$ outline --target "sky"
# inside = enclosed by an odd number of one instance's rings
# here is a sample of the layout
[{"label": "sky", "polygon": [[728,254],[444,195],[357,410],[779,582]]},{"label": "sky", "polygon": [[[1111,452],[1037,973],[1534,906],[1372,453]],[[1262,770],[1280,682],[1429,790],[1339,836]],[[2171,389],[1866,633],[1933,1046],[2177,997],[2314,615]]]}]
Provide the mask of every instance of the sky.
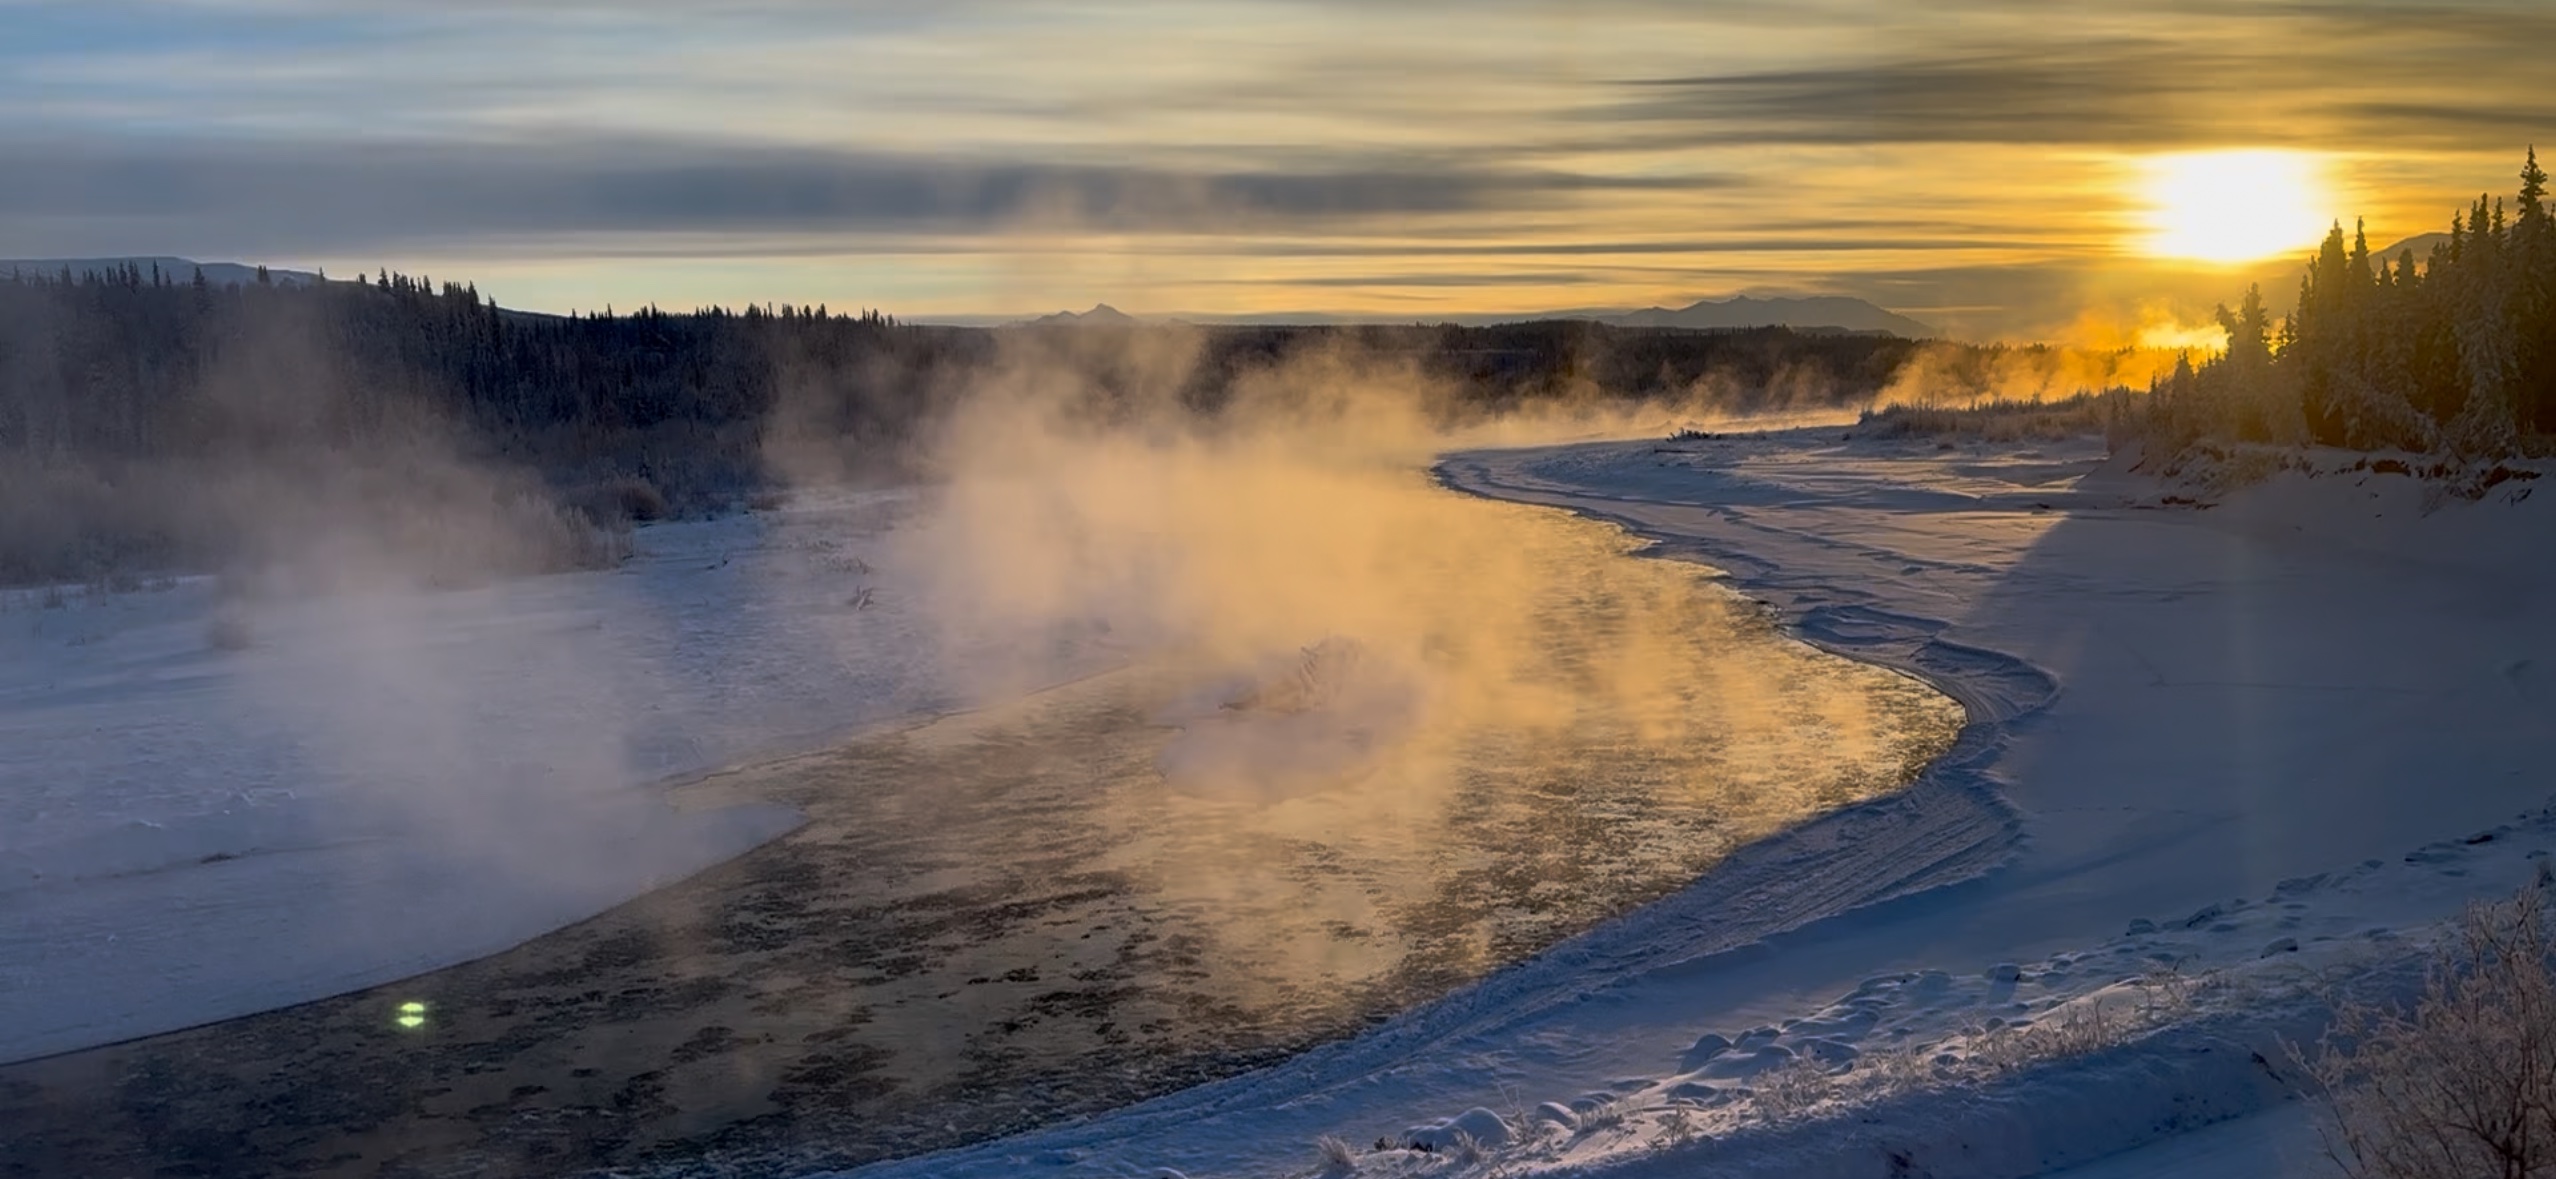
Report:
[{"label": "sky", "polygon": [[2198,318],[2258,278],[2280,302],[2308,242],[2264,242],[2265,259],[2210,263],[2154,257],[2150,183],[2158,158],[2230,148],[2297,153],[2315,219],[2367,217],[2374,246],[2437,229],[2479,192],[2511,193],[2524,147],[2556,130],[2556,5],[2539,0],[2150,0],[2128,3],[1851,0],[1254,0],[1087,4],[1050,0],[620,0],[0,0],[0,257],[158,254],[467,279],[508,306],[555,310],[775,302],[881,308],[910,318],[1042,312],[1105,301],[1135,312],[1251,315],[1314,312],[1394,318],[1664,304],[1744,293],[1858,295],[1966,337],[2090,341]]}]

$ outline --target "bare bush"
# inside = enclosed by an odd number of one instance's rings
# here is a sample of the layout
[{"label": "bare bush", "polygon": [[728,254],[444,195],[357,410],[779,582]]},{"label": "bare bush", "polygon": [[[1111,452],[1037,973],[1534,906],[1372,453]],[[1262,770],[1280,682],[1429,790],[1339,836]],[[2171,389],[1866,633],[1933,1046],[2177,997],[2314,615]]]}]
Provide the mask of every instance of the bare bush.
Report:
[{"label": "bare bush", "polygon": [[1579,1134],[1586,1135],[1625,1126],[1633,1110],[1633,1103],[1628,1099],[1619,1097],[1607,1101],[1580,1114],[1576,1129]]},{"label": "bare bush", "polygon": [[1858,1059],[1851,1077],[1859,1099],[1884,1100],[1897,1096],[1940,1088],[1958,1080],[1958,1058],[1931,1044],[1867,1052]]},{"label": "bare bush", "polygon": [[2507,902],[2471,906],[2453,936],[2437,949],[2421,995],[2412,1005],[2341,1002],[2310,1071],[2324,1088],[2330,1117],[2326,1130],[2328,1151],[2353,1179],[2520,1179],[2556,1175],[2556,974],[2545,900],[2534,888]]},{"label": "bare bush", "polygon": [[2045,1062],[2084,1056],[2126,1043],[2142,1027],[2125,1013],[2109,1011],[2100,995],[2086,1002],[2029,1025],[2004,1027],[1980,1037],[1972,1059],[1993,1073],[2012,1072]]},{"label": "bare bush", "polygon": [[1358,1166],[1354,1149],[1345,1141],[1333,1135],[1324,1135],[1317,1138],[1315,1144],[1323,1175],[1344,1175],[1354,1172]]},{"label": "bare bush", "polygon": [[1754,1104],[1763,1115],[1776,1120],[1787,1120],[1801,1116],[1837,1094],[1839,1082],[1826,1065],[1816,1058],[1804,1056],[1761,1074],[1752,1086]]},{"label": "bare bush", "polygon": [[2141,992],[2141,1018],[2149,1023],[2162,1023],[2189,1010],[2208,979],[2185,973],[2183,960],[2158,965],[2148,971],[2137,981]]}]

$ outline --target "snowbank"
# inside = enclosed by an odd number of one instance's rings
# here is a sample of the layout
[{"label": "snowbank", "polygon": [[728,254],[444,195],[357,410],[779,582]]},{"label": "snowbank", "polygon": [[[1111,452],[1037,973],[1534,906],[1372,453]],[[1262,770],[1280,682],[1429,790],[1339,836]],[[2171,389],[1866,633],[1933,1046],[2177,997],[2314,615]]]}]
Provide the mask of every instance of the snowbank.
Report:
[{"label": "snowbank", "polygon": [[[1691,889],[1422,1010],[1284,1065],[1077,1125],[869,1170],[879,1175],[1309,1174],[1321,1135],[1352,1143],[1359,1174],[1474,1173],[2019,1176],[2040,1174],[2281,1102],[2294,1088],[2272,1046],[2314,1025],[2320,985],[2373,967],[2404,971],[2425,924],[2529,881],[2556,840],[2544,803],[2556,640],[2556,517],[2523,477],[2448,496],[2428,480],[2331,455],[2215,500],[2133,474],[2089,444],[2005,449],[1839,440],[1831,431],[1453,455],[1440,474],[1457,488],[1606,517],[1655,542],[1658,554],[1714,564],[1811,642],[1921,673],[1964,702],[1974,718],[1958,749],[1905,795],[1834,815],[1747,850]],[[1476,1109],[1499,1114],[1510,1142],[1451,1136]],[[2262,1165],[2266,1152],[2212,1149],[2202,1155]]]}]

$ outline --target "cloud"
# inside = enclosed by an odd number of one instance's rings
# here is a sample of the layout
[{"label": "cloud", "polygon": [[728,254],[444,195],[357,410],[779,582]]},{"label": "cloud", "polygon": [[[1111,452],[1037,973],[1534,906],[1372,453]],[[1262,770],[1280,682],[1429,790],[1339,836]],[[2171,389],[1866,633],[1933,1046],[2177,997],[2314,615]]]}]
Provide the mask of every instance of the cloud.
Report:
[{"label": "cloud", "polygon": [[1979,307],[1977,323],[2021,324],[2105,270],[2132,270],[2130,157],[2177,147],[2288,144],[2334,155],[2341,200],[2389,234],[2438,226],[2461,193],[2508,185],[2519,147],[2556,122],[2538,54],[2556,39],[2556,9],[2535,0],[2223,0],[1712,3],[1274,0],[1091,9],[1002,0],[924,6],[828,0],[502,4],[490,0],[0,0],[0,254],[183,252],[509,274],[543,307],[762,298],[884,304],[910,314],[1120,302],[1214,313],[1320,303],[1346,313],[1429,302],[1450,315],[1537,299],[1663,304],[1755,286],[1849,291],[1913,311]]},{"label": "cloud", "polygon": [[1171,166],[1104,166],[888,153],[676,142],[548,145],[442,143],[414,145],[197,139],[150,142],[0,141],[0,251],[37,254],[125,248],[146,239],[188,249],[321,251],[543,235],[984,232],[1033,228],[1191,233],[1320,224],[1335,230],[1371,219],[1532,207],[1603,188],[1658,187],[1657,183],[1423,161],[1351,161],[1320,171],[1185,170]]},{"label": "cloud", "polygon": [[[2139,149],[2226,142],[2387,143],[2429,148],[2508,148],[2514,131],[2556,119],[2556,103],[2538,82],[2547,45],[2556,43],[2556,12],[2508,5],[2269,4],[2166,5],[2102,20],[2006,21],[1994,37],[1948,38],[1919,26],[1903,38],[1873,38],[1874,51],[1852,50],[1782,67],[1631,79],[1617,84],[1617,97],[1581,112],[1586,121],[1628,124],[1627,144],[2036,144]],[[1639,130],[1658,123],[1678,126],[1670,135]]]}]

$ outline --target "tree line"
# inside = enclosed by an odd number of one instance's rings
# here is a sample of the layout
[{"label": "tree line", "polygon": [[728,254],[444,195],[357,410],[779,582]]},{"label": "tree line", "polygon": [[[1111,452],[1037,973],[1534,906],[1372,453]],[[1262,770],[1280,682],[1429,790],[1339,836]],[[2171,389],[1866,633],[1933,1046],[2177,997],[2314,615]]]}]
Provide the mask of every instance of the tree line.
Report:
[{"label": "tree line", "polygon": [[[890,437],[914,418],[927,383],[905,378],[983,349],[966,331],[899,324],[881,313],[835,314],[821,308],[712,308],[677,316],[649,308],[625,315],[552,316],[505,311],[471,287],[386,272],[351,283],[251,283],[220,285],[128,266],[103,272],[0,276],[0,453],[48,462],[115,462],[251,452],[273,445],[360,447],[422,413],[452,424],[479,449],[556,469],[649,473],[651,433],[690,434],[759,421],[774,409],[787,371],[815,369],[840,386],[835,426],[856,437]],[[749,453],[719,457],[742,466],[727,477],[748,479]]]},{"label": "tree line", "polygon": [[[922,476],[933,429],[959,404],[1031,365],[1062,370],[1092,412],[1125,414],[1134,405],[1215,417],[1249,375],[1326,349],[1399,365],[1438,391],[1428,409],[1450,421],[1561,399],[1682,401],[1709,387],[1738,406],[1849,404],[1880,392],[1918,345],[1894,337],[1768,330],[1700,332],[1553,321],[1499,326],[1249,327],[1026,325],[992,329],[910,324],[877,312],[772,305],[554,315],[503,309],[472,286],[383,271],[351,281],[287,281],[268,274],[230,285],[130,264],[82,273],[0,273],[0,582],[93,578],[112,568],[204,566],[235,546],[246,509],[215,511],[207,488],[261,470],[268,488],[425,449],[520,476],[513,483],[595,517],[719,511],[806,472],[776,470],[776,454],[840,479],[899,480]],[[343,479],[310,495],[356,495]]]},{"label": "tree line", "polygon": [[2410,247],[2391,259],[2373,255],[2359,226],[2348,239],[2338,222],[2305,268],[2294,310],[2274,324],[2259,288],[2250,289],[2236,309],[2217,309],[2229,340],[2225,353],[2196,366],[2187,360],[2151,388],[2144,431],[2154,441],[2175,450],[2203,438],[2449,453],[2469,457],[2498,457],[2541,446],[2539,440],[2556,433],[2556,223],[2547,204],[2547,177],[2530,149],[2515,202],[2480,195],[2420,259]]}]

